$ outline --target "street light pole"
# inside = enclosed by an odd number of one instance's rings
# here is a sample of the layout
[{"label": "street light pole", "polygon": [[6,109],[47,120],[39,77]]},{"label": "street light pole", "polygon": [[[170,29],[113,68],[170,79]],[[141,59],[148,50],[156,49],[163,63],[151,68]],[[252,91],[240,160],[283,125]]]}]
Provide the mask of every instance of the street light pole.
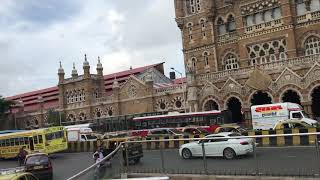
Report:
[{"label": "street light pole", "polygon": [[[187,88],[184,93],[183,91],[184,101],[184,109],[186,110],[184,110],[186,114],[187,106],[186,107],[187,103],[186,105],[187,97],[187,93],[186,95],[187,91]],[[171,70],[175,71],[176,72],[181,76],[181,80],[180,81],[182,86],[183,84],[183,79],[182,81],[183,76],[181,72],[172,67],[171,66]]]}]

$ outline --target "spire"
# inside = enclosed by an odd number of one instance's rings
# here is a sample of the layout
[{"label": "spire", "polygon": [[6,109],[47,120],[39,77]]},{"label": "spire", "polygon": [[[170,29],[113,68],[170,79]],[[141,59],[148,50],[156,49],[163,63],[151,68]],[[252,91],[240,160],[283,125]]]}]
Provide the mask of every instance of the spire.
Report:
[{"label": "spire", "polygon": [[89,67],[90,66],[88,61],[87,60],[87,55],[85,53],[84,58],[85,60],[83,64],[83,67]]},{"label": "spire", "polygon": [[77,77],[78,75],[78,73],[75,67],[75,63],[73,63],[72,77]]},{"label": "spire", "polygon": [[100,57],[98,55],[98,59],[97,70],[103,69],[101,61],[100,62]]},{"label": "spire", "polygon": [[64,74],[64,69],[63,69],[61,61],[59,62],[60,64],[60,68],[59,66],[58,73],[60,74]]}]

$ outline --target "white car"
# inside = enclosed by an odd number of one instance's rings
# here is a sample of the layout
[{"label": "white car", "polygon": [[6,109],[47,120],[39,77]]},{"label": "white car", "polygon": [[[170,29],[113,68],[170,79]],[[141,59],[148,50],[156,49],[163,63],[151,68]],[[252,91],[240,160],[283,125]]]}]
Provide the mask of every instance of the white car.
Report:
[{"label": "white car", "polygon": [[215,156],[220,157],[218,156],[224,157],[227,159],[232,159],[240,155],[245,155],[253,152],[254,139],[252,138],[246,138],[228,139],[223,137],[234,137],[241,136],[240,134],[231,132],[224,132],[222,133],[214,134],[206,136],[207,139],[202,140],[185,144],[180,147],[179,152],[180,156],[185,159],[189,159],[193,157],[202,157],[203,155],[202,147],[202,143],[204,143],[205,151],[205,155],[208,156]]}]

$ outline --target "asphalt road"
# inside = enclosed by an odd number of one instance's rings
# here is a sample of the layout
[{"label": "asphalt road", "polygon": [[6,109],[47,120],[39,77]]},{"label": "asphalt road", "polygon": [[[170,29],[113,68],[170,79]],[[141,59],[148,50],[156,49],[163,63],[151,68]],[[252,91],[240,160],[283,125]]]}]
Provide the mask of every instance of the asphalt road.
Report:
[{"label": "asphalt road", "polygon": [[[207,158],[207,168],[209,174],[248,175],[254,174],[257,170],[261,174],[265,175],[284,176],[291,175],[300,176],[311,176],[320,172],[320,160],[317,159],[316,152],[314,147],[285,147],[281,148],[257,148],[256,161],[253,155],[239,157],[233,160],[228,160],[221,158]],[[145,151],[144,156],[139,164],[129,166],[129,171],[132,172],[155,173],[159,173],[163,170],[169,173],[192,173],[196,174],[201,173],[205,173],[204,168],[204,162],[202,158],[196,158],[185,160],[180,157],[177,150],[163,150],[163,166],[162,168],[161,152],[157,149],[152,151]],[[64,153],[62,154],[56,154],[52,156],[52,159],[54,171],[54,180],[62,180],[68,178],[93,164],[92,153]],[[120,166],[119,160],[123,157],[116,155],[112,163],[112,167],[105,168],[103,172],[106,176],[108,173],[119,174]],[[0,169],[5,168],[15,167],[18,163],[14,160],[0,160]],[[92,171],[81,179],[86,179],[90,176],[93,176]]]},{"label": "asphalt road", "polygon": [[[315,147],[283,147],[279,148],[258,148],[256,152],[256,161],[254,155],[244,156],[232,160],[228,160],[221,158],[207,158],[207,168],[209,174],[226,174],[249,175],[254,174],[257,170],[260,174],[269,175],[284,176],[291,175],[300,176],[298,175],[307,176],[312,176],[315,174],[319,174],[320,168],[320,160],[317,159]],[[158,172],[163,169],[163,170],[170,173],[204,173],[204,162],[202,158],[196,158],[185,160],[180,157],[177,150],[164,150],[163,153],[163,168],[162,167],[161,155],[160,151],[151,151],[147,153],[145,152],[142,161],[137,165],[131,166],[129,167],[131,172]]]},{"label": "asphalt road", "polygon": [[[93,164],[92,153],[62,153],[60,154],[55,154],[51,155],[52,162],[53,166],[54,180],[61,180],[66,179],[70,177],[84,169]],[[16,167],[19,163],[15,160],[0,160],[0,169]]]}]

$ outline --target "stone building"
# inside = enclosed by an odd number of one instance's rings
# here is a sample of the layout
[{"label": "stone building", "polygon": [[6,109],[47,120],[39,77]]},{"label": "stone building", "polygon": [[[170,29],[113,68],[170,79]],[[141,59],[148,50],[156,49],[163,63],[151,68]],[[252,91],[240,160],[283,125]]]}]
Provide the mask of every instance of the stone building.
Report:
[{"label": "stone building", "polygon": [[234,122],[246,124],[250,124],[250,105],[283,102],[295,102],[301,104],[307,113],[315,117],[320,117],[320,69],[319,65],[320,43],[320,0],[174,0],[177,26],[181,29],[185,67],[187,74],[188,107],[189,111],[202,111],[216,109],[228,109],[232,111]]},{"label": "stone building", "polygon": [[75,122],[100,119],[105,119],[109,117],[116,117],[122,115],[158,112],[167,112],[172,111],[185,112],[186,103],[185,99],[186,95],[185,78],[175,79],[175,77],[169,78],[164,75],[164,63],[160,63],[137,68],[131,68],[128,70],[106,75],[103,74],[103,68],[99,58],[96,67],[96,74],[93,74],[87,57],[85,56],[83,64],[83,74],[79,75],[74,65],[70,77],[65,77],[65,72],[60,61],[58,72],[58,86],[21,94],[6,98],[18,102],[17,106],[13,109],[13,118],[17,120],[20,128],[36,128],[44,126],[48,123],[48,111],[55,111],[64,114],[67,122]]}]

